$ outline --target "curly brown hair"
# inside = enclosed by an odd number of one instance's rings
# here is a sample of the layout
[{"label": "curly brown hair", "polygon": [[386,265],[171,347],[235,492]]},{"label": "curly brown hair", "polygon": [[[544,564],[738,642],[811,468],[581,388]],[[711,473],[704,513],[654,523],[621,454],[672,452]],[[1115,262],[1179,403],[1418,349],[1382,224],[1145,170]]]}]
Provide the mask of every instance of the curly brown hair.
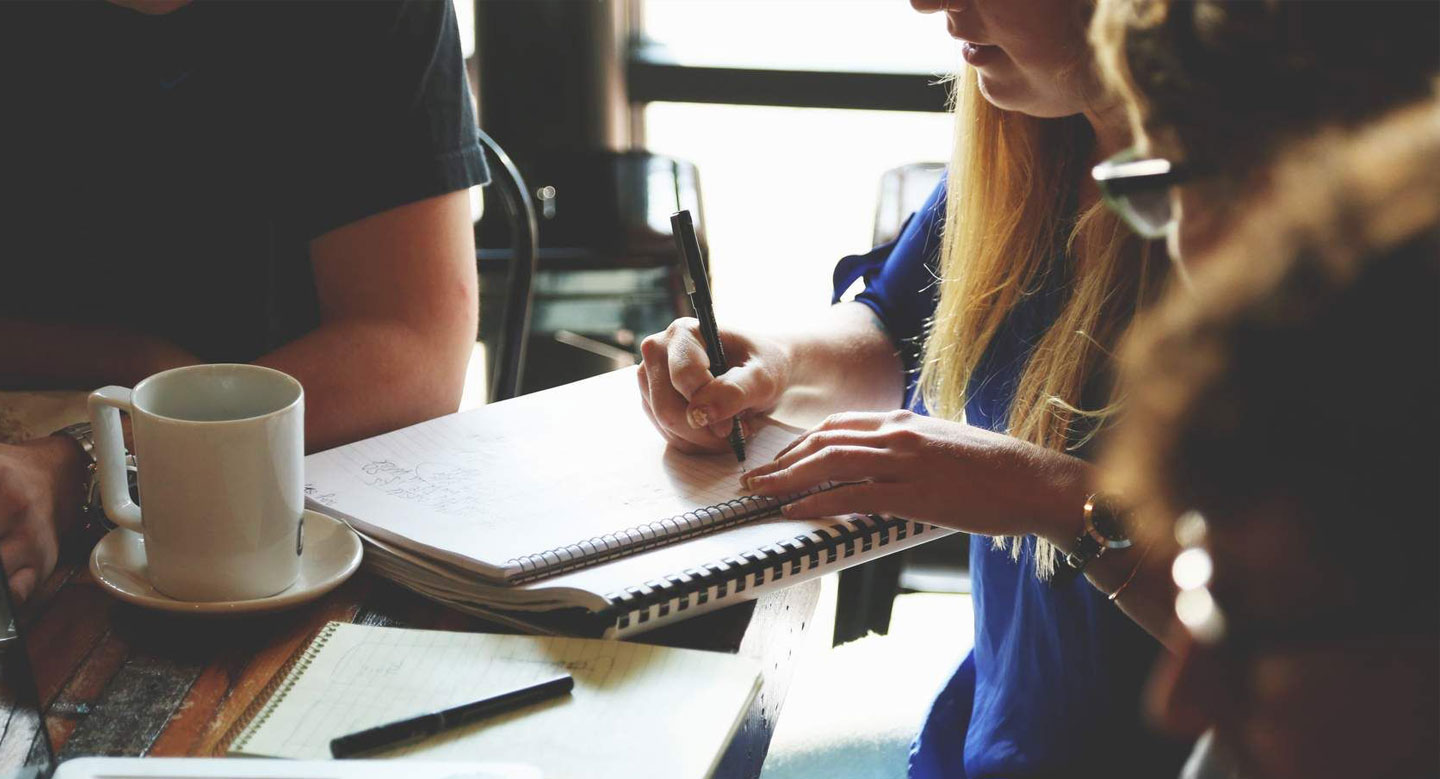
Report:
[{"label": "curly brown hair", "polygon": [[[1310,541],[1307,551],[1352,578],[1358,592],[1403,591],[1416,621],[1440,625],[1440,583],[1433,559],[1440,542],[1440,204],[1440,103],[1426,100],[1359,131],[1332,131],[1294,150],[1277,168],[1274,190],[1202,265],[1191,290],[1176,289],[1138,324],[1122,355],[1128,400],[1125,418],[1108,442],[1104,471],[1110,486],[1135,498],[1153,531],[1191,507],[1215,519],[1279,501],[1305,520]],[[1377,548],[1357,556],[1357,538]]]},{"label": "curly brown hair", "polygon": [[1099,0],[1090,34],[1105,81],[1129,103],[1134,127],[1151,141],[1155,153],[1187,162],[1198,168],[1238,174],[1272,155],[1282,144],[1334,122],[1352,126],[1432,92],[1440,64],[1440,3],[1410,0],[1265,0],[1247,3],[1224,0]]}]

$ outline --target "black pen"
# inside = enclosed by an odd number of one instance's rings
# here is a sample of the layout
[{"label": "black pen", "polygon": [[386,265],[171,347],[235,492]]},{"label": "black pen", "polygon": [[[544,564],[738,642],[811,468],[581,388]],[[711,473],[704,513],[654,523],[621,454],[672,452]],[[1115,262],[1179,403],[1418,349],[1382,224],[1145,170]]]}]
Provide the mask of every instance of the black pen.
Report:
[{"label": "black pen", "polygon": [[387,748],[428,737],[491,715],[502,713],[570,692],[574,685],[573,676],[565,674],[546,681],[477,701],[352,733],[330,740],[330,750],[333,757],[343,758]]},{"label": "black pen", "polygon": [[[685,286],[700,326],[701,334],[707,350],[712,375],[717,377],[729,370],[719,334],[711,297],[708,276],[689,210],[681,210],[671,215],[672,231],[676,246],[682,258],[682,265]],[[738,415],[732,419],[732,427],[728,441],[742,467],[746,461],[745,442]]]}]

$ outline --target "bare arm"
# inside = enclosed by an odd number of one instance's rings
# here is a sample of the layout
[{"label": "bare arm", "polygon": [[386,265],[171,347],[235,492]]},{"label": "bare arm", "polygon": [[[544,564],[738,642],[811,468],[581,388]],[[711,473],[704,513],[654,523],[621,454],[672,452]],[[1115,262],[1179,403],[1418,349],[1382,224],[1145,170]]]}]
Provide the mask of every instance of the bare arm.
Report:
[{"label": "bare arm", "polygon": [[646,339],[641,348],[643,360],[639,373],[642,401],[654,424],[672,445],[687,451],[724,450],[732,416],[772,413],[790,422],[802,425],[839,410],[897,408],[902,399],[904,377],[901,362],[887,334],[867,306],[848,302],[825,309],[808,328],[784,333],[753,333],[722,328],[721,334],[732,369],[720,377],[712,378],[696,319],[678,319],[664,332]]},{"label": "bare arm", "polygon": [[[1135,539],[1131,547],[1123,550],[1109,550],[1086,566],[1084,573],[1099,591],[1109,594],[1121,591],[1113,602],[1133,620],[1153,636],[1163,642],[1173,638],[1172,626],[1176,593],[1170,575],[1170,566],[1175,550],[1165,539],[1143,539]],[[1060,490],[1063,501],[1057,510],[1037,517],[1036,533],[1054,544],[1065,554],[1075,550],[1075,541],[1083,530],[1082,508],[1086,497],[1093,492],[1095,466],[1084,464],[1085,477],[1078,483],[1082,489]]]},{"label": "bare arm", "polygon": [[[307,449],[324,448],[456,410],[475,334],[478,308],[472,231],[466,192],[458,191],[391,209],[343,226],[314,239],[309,246],[321,311],[321,326],[255,361],[294,375],[305,386]],[[198,362],[195,356],[162,338],[106,326],[0,320],[0,380],[6,388],[92,388],[106,383],[133,384],[158,371]]]},{"label": "bare arm", "polygon": [[[981,428],[904,411],[837,413],[801,436],[773,460],[748,470],[744,484],[758,494],[780,496],[803,492],[828,481],[843,485],[788,503],[782,510],[787,517],[804,518],[859,513],[893,515],[990,536],[1040,536],[1068,554],[1083,530],[1083,506],[1096,484],[1095,467],[1084,460]],[[1090,562],[1084,573],[1099,591],[1108,594],[1124,588],[1115,603],[1147,631],[1164,641],[1169,633],[1174,595],[1167,573],[1174,549],[1138,538],[1134,547],[1109,551]]]},{"label": "bare arm", "polygon": [[[478,312],[473,244],[467,195],[461,191],[401,206],[341,227],[311,241],[311,254],[323,322],[316,330],[256,360],[296,376],[306,388],[306,448],[319,449],[456,410],[475,334]],[[18,445],[0,445],[0,552],[13,590],[22,599],[54,568],[59,534],[78,518],[83,462],[79,448],[70,439],[48,437]],[[196,362],[194,356],[163,340],[109,328],[0,321],[0,374],[8,385],[91,388],[108,382],[132,384],[156,371]]]},{"label": "bare arm", "polygon": [[792,366],[790,386],[775,411],[778,415],[805,423],[845,410],[886,410],[898,408],[902,402],[905,383],[904,367],[884,326],[871,309],[863,304],[850,302],[834,305],[810,328],[787,336]]},{"label": "bare arm", "polygon": [[320,450],[457,410],[465,372],[477,331],[478,308],[473,236],[466,193],[458,191],[390,209],[336,229],[312,240],[310,249],[323,323],[316,330],[258,359],[257,363],[284,371],[299,379],[306,391],[306,449]]}]

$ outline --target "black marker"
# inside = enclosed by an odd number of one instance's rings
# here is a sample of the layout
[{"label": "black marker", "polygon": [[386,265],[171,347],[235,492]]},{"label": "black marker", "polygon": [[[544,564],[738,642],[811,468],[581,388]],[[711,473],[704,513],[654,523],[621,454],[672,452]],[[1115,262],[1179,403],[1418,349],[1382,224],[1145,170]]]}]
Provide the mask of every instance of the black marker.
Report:
[{"label": "black marker", "polygon": [[568,693],[574,688],[572,675],[565,674],[546,681],[481,700],[391,723],[335,738],[329,743],[332,757],[341,758],[388,748],[434,735],[485,717],[514,710],[530,704]]},{"label": "black marker", "polygon": [[[686,289],[697,318],[709,359],[711,375],[717,377],[729,370],[719,334],[713,308],[708,277],[689,211],[681,210],[671,215],[673,237],[683,262],[682,267]],[[738,415],[732,419],[732,427],[728,441],[742,467],[746,459],[745,442]]]}]

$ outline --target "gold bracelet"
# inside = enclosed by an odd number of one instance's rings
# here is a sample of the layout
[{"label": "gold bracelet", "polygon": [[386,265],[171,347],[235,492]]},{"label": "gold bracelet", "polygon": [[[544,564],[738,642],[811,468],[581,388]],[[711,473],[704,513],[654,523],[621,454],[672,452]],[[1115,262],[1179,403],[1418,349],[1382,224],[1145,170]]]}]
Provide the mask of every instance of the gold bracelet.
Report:
[{"label": "gold bracelet", "polygon": [[1130,585],[1135,578],[1143,564],[1151,548],[1151,544],[1147,544],[1129,575],[1123,583],[1113,592],[1108,597],[1108,601],[1115,602],[1118,598]]}]

